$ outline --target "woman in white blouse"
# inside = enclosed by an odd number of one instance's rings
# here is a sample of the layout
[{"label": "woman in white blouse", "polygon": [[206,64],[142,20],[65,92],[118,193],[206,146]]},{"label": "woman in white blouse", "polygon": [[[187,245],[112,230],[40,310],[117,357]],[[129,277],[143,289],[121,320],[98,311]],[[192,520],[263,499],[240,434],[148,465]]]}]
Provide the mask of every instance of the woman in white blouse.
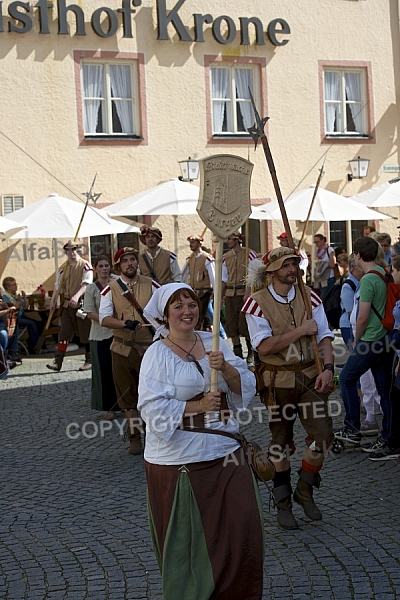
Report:
[{"label": "woman in white blouse", "polygon": [[[173,283],[158,288],[145,308],[144,315],[157,329],[156,337],[164,336],[146,351],[141,366],[139,381],[139,409],[146,424],[145,464],[148,487],[149,517],[155,550],[162,575],[164,600],[175,600],[179,598],[195,598],[201,600],[220,598],[258,600],[262,598],[263,540],[261,505],[254,477],[235,440],[227,437],[182,429],[182,427],[207,427],[227,432],[238,432],[239,426],[233,414],[246,408],[255,393],[255,379],[243,360],[234,355],[228,343],[220,339],[221,351],[212,351],[212,333],[194,330],[199,314],[199,301],[191,287],[181,283]],[[210,392],[211,368],[218,370],[218,392]],[[219,420],[224,412],[227,418]]]},{"label": "woman in white blouse", "polygon": [[96,278],[95,282],[87,286],[84,297],[84,310],[91,321],[91,327],[89,336],[92,366],[91,409],[107,411],[105,419],[112,420],[116,417],[116,413],[118,409],[117,400],[112,371],[112,361],[110,347],[113,337],[113,330],[100,326],[99,319],[100,293],[112,278],[110,259],[104,255],[100,255],[93,262],[93,267]]}]

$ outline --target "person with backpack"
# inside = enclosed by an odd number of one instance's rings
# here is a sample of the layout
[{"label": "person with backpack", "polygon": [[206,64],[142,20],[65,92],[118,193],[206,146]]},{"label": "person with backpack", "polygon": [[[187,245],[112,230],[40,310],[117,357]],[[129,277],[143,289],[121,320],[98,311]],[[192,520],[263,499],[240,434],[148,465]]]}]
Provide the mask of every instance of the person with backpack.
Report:
[{"label": "person with backpack", "polygon": [[375,240],[369,237],[363,237],[356,240],[354,247],[355,262],[361,267],[363,274],[360,284],[360,299],[355,338],[352,351],[340,375],[340,386],[345,410],[344,427],[334,433],[337,438],[359,446],[361,439],[360,424],[360,404],[357,389],[357,382],[362,374],[371,368],[381,400],[381,407],[383,414],[381,434],[376,441],[362,448],[367,452],[374,452],[386,447],[390,433],[391,419],[390,393],[391,371],[393,356],[386,329],[372,307],[376,309],[377,313],[384,314],[387,294],[387,284],[385,280],[386,271],[376,263],[379,245]]},{"label": "person with backpack", "polygon": [[[395,346],[396,351],[393,363],[392,372],[390,396],[391,408],[391,428],[387,446],[375,452],[371,453],[368,458],[373,461],[382,461],[400,458],[400,298],[395,304],[393,308],[392,313],[394,320],[394,327],[389,336],[391,343]],[[392,256],[393,278],[393,286],[396,286],[396,295],[400,295],[400,256]]]},{"label": "person with backpack", "polygon": [[339,327],[342,337],[344,343],[348,349],[351,349],[351,345],[354,340],[352,329],[350,322],[350,315],[352,311],[354,303],[354,297],[359,288],[361,278],[363,274],[361,267],[356,262],[354,254],[349,255],[349,274],[348,276],[341,285],[340,294],[340,301],[341,315],[339,321]]}]

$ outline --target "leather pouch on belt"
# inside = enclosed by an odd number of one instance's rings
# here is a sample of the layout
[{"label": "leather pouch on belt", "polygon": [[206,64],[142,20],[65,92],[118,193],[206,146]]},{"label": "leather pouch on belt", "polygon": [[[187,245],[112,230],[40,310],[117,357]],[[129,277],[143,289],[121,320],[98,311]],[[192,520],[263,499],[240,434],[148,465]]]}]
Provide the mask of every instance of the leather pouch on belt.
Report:
[{"label": "leather pouch on belt", "polygon": [[124,357],[129,357],[129,355],[131,351],[131,346],[126,345],[120,342],[113,340],[112,344],[111,342],[110,350],[116,354],[117,354]]}]

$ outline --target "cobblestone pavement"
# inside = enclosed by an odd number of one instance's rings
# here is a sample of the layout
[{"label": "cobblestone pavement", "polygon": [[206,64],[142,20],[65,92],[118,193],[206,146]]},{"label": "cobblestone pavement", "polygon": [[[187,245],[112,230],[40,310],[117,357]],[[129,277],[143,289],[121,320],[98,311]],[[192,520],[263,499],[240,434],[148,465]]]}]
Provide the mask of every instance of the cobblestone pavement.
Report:
[{"label": "cobblestone pavement", "polygon": [[[90,409],[90,372],[78,372],[82,356],[67,356],[62,373],[57,374],[46,370],[46,357],[27,359],[0,384],[1,447],[0,522],[0,598],[10,600],[132,600],[162,598],[160,578],[147,527],[145,481],[142,457],[131,457],[121,435],[122,417],[112,423],[101,420],[102,414]],[[266,538],[264,599],[385,600],[400,598],[400,533],[399,529],[400,467],[399,462],[372,463],[360,449],[337,455],[328,455],[322,474],[322,486],[317,495],[325,519],[319,523],[310,523],[296,504],[294,511],[301,525],[297,532],[284,532],[276,526],[274,509],[269,510],[267,488],[262,489]],[[266,446],[268,439],[266,417],[257,398],[253,402],[252,424],[243,424],[243,431]],[[303,449],[304,431],[296,425],[296,442]],[[293,466],[293,483],[301,458],[296,455]],[[74,422],[69,437],[65,429]],[[337,391],[331,398],[339,399]]]}]

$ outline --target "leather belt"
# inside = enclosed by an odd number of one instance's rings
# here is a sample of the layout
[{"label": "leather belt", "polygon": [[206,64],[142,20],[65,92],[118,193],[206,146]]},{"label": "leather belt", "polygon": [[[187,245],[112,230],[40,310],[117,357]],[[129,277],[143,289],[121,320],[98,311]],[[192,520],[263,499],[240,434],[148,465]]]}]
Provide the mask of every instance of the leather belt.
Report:
[{"label": "leather belt", "polygon": [[244,289],[247,287],[244,285],[238,285],[234,286],[226,286],[226,289],[233,289],[235,290]]},{"label": "leather belt", "polygon": [[131,347],[136,348],[139,346],[146,346],[146,344],[140,344],[137,342],[136,342],[122,338],[116,336],[115,335],[113,339],[117,342],[122,343],[123,345]]},{"label": "leather belt", "polygon": [[275,365],[263,363],[265,370],[272,372],[282,371],[297,372],[304,370],[314,365],[316,363],[313,361],[309,361],[305,363],[301,363],[293,365]]}]

